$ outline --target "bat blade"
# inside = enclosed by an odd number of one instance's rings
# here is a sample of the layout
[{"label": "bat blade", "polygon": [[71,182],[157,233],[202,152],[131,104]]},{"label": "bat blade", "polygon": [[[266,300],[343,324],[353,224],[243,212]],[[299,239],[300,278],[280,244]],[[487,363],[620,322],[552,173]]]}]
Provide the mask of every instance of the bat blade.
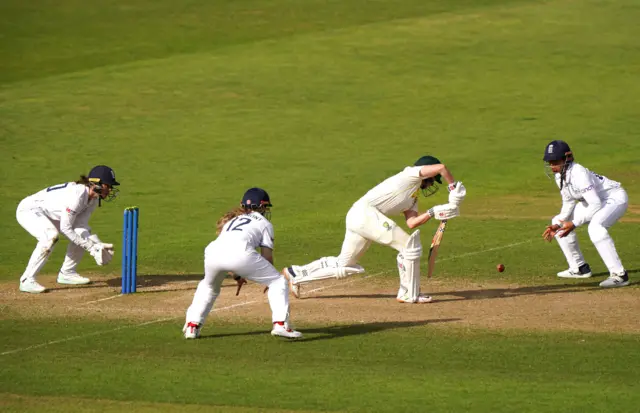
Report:
[{"label": "bat blade", "polygon": [[443,220],[438,227],[433,237],[429,252],[428,259],[428,278],[431,278],[435,268],[435,264],[439,249],[444,233],[447,224],[447,220]]}]

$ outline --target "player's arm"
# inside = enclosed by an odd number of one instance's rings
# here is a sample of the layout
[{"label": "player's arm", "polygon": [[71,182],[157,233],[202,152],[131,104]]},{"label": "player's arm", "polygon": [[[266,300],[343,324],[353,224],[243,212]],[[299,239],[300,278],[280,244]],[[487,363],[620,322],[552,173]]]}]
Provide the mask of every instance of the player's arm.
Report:
[{"label": "player's arm", "polygon": [[73,243],[88,251],[94,244],[91,240],[85,239],[75,232],[73,228],[75,222],[78,214],[77,211],[81,206],[81,202],[76,201],[71,203],[65,207],[65,210],[61,212],[60,227],[60,232]]},{"label": "player's arm", "polygon": [[411,229],[413,229],[427,222],[431,217],[428,210],[420,215],[416,210],[411,209],[411,210],[404,211],[404,214],[407,226]]},{"label": "player's arm", "polygon": [[455,183],[455,179],[451,173],[444,164],[436,164],[434,165],[425,165],[421,167],[420,172],[420,178],[423,179],[431,178],[437,176],[439,173],[446,180],[449,185]]},{"label": "player's arm", "polygon": [[273,257],[273,249],[268,247],[263,246],[261,247],[260,248],[260,253],[262,256],[263,257],[273,265],[274,262]]},{"label": "player's arm", "polygon": [[602,201],[597,193],[593,175],[590,174],[583,169],[583,173],[580,173],[576,182],[582,197],[588,205],[587,209],[583,215],[573,220],[573,224],[577,227],[582,225],[587,222],[590,222],[594,214],[600,210],[603,206]]},{"label": "player's arm", "polygon": [[261,255],[268,261],[273,265],[274,263],[273,257],[274,241],[274,230],[272,225],[270,223],[263,229],[262,236],[262,240],[260,246]]}]

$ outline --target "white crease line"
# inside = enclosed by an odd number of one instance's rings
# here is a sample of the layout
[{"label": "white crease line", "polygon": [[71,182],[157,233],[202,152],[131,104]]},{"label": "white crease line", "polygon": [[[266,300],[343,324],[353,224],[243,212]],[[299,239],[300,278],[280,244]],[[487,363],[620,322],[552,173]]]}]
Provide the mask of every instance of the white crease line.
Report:
[{"label": "white crease line", "polygon": [[498,250],[509,248],[527,243],[531,242],[533,240],[526,240],[528,241],[524,241],[510,244],[478,251],[462,254],[445,258],[437,261],[445,261],[459,258],[468,256],[475,255],[487,252]]},{"label": "white crease line", "polygon": [[[66,342],[78,339],[110,333],[129,328],[135,328],[149,325],[177,319],[181,318],[182,316],[164,318],[133,325],[123,326],[112,329],[74,336],[62,339],[39,344],[17,349],[6,351],[0,354],[2,356],[16,353],[39,348],[54,344]],[[250,301],[219,308],[214,308],[212,312],[220,311],[242,306],[258,302],[259,301]]]},{"label": "white crease line", "polygon": [[123,294],[120,294],[109,297],[100,299],[92,301],[86,302],[80,305],[83,305],[100,302],[104,301],[109,300],[123,296]]}]

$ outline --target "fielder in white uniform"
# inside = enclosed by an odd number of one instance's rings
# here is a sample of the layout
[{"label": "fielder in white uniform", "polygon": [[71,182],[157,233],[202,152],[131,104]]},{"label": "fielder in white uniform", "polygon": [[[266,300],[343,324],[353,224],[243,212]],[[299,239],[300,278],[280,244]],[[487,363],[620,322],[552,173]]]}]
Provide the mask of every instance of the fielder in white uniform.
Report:
[{"label": "fielder in white uniform", "polygon": [[[218,237],[205,248],[205,276],[198,286],[191,305],[186,312],[186,320],[183,330],[185,338],[190,339],[198,338],[202,327],[220,292],[222,283],[228,272],[264,285],[268,287],[268,298],[272,313],[272,335],[298,339],[303,334],[292,329],[289,324],[288,284],[273,265],[274,229],[269,220],[271,203],[267,192],[260,188],[251,188],[244,194],[241,206],[224,215],[218,222]],[[256,251],[260,247],[260,254]]]},{"label": "fielder in white uniform", "polygon": [[628,206],[628,196],[621,184],[589,170],[576,162],[568,144],[564,141],[554,140],[546,146],[543,159],[553,173],[562,197],[562,207],[560,213],[554,217],[542,235],[549,242],[555,237],[567,260],[570,268],[557,274],[558,277],[571,278],[591,278],[591,269],[586,262],[580,249],[574,229],[587,223],[590,238],[608,269],[610,273],[610,277],[599,284],[603,287],[621,287],[629,284],[629,279],[618,255],[613,241],[607,230],[622,217]]},{"label": "fielder in white uniform", "polygon": [[79,275],[76,269],[86,250],[95,258],[98,265],[107,265],[113,256],[113,245],[103,243],[96,235],[92,235],[88,222],[92,213],[102,200],[110,201],[115,198],[118,189],[113,187],[120,184],[115,180],[115,172],[109,167],[102,164],[93,168],[86,177],[82,176],[78,181],[51,186],[23,199],[18,206],[16,216],[18,223],[33,236],[37,239],[38,243],[20,280],[20,291],[32,293],[40,293],[46,290],[36,279],[39,272],[48,259],[61,233],[70,240],[63,263],[56,282],[63,284],[88,284],[90,280]]},{"label": "fielder in white uniform", "polygon": [[[373,241],[391,247],[398,251],[397,262],[400,278],[400,285],[397,296],[398,301],[404,303],[426,303],[432,301],[432,297],[420,293],[420,258],[422,251],[419,229],[409,235],[387,216],[403,213],[409,228],[413,229],[425,223],[432,218],[442,220],[451,219],[459,215],[458,207],[466,195],[466,190],[461,182],[456,182],[450,171],[436,157],[424,156],[407,168],[379,184],[353,204],[346,217],[346,232],[340,255],[336,257],[325,257],[303,266],[293,265],[282,270],[283,275],[289,280],[290,288],[295,296],[299,298],[301,284],[317,280],[332,278],[340,279],[350,275],[364,272],[364,268],[357,264],[360,258]],[[418,198],[421,188],[424,196],[429,196],[436,192],[443,176],[447,182],[450,193],[448,204],[435,206],[422,213],[418,212]]]}]

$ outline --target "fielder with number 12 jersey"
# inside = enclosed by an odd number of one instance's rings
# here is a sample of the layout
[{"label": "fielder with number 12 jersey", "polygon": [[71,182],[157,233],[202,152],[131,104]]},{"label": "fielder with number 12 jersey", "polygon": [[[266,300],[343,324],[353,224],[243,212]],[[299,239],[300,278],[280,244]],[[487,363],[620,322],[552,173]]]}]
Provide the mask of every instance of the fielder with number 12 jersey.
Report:
[{"label": "fielder with number 12 jersey", "polygon": [[[272,313],[272,335],[293,339],[302,337],[301,333],[292,329],[289,323],[289,313],[288,284],[273,265],[274,229],[269,220],[272,205],[268,194],[263,188],[251,188],[245,192],[239,207],[233,209],[221,217],[217,224],[218,237],[205,248],[205,277],[198,285],[191,305],[187,310],[183,331],[185,339],[197,339],[214,304],[221,291],[222,282],[228,274],[233,274],[238,284],[238,294],[243,283],[246,279],[265,285],[268,289],[268,298]],[[259,247],[260,253],[256,252]]]}]

